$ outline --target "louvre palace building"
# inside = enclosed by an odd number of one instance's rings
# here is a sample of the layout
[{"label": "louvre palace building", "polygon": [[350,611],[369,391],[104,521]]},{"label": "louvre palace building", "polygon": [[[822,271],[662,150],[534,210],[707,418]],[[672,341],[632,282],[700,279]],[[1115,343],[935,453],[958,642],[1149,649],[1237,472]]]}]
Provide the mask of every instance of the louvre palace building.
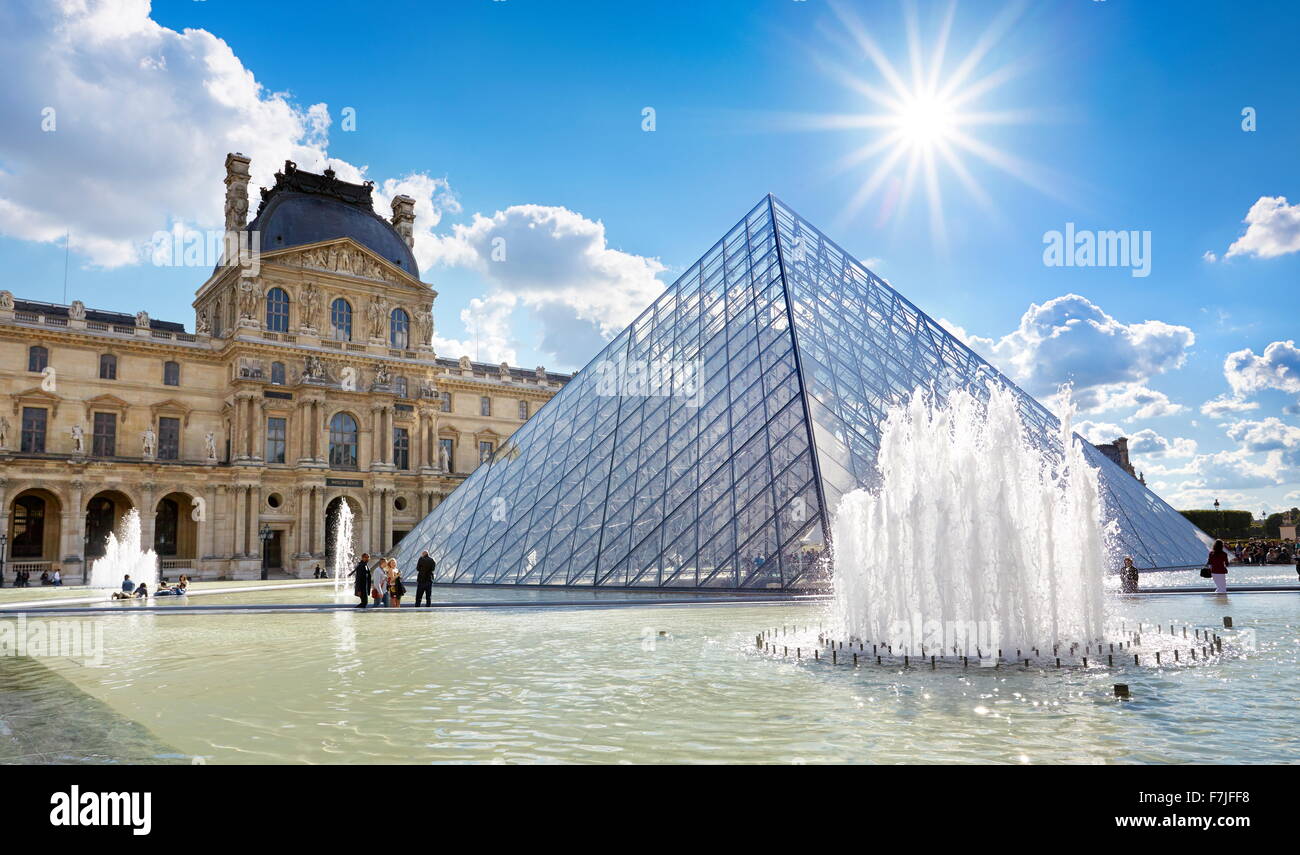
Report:
[{"label": "louvre palace building", "polygon": [[372,188],[285,165],[248,221],[249,159],[233,153],[226,158],[225,233],[250,251],[236,258],[229,251],[195,293],[193,329],[149,316],[96,310],[76,299],[66,306],[33,301],[7,290],[0,291],[0,524],[4,539],[4,583],[24,569],[34,578],[57,568],[68,582],[79,582],[129,510],[139,511],[144,543],[157,550],[164,576],[247,579],[267,573],[310,578],[317,565],[328,568],[327,542],[344,503],[351,510],[357,551],[387,552],[570,379],[568,375],[438,356],[432,348],[436,291],[422,281],[413,252],[414,199],[396,196],[388,220],[373,211]]}]

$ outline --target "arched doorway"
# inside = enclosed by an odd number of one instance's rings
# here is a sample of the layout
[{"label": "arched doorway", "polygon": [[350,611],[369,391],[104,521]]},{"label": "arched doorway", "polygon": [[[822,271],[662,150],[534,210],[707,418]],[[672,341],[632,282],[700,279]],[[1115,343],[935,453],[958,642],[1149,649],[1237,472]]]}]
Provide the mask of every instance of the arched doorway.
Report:
[{"label": "arched doorway", "polygon": [[198,525],[193,516],[195,505],[192,497],[185,493],[173,492],[160,499],[155,509],[154,538],[153,547],[159,558],[161,575],[170,578],[171,574],[193,573],[198,550]]},{"label": "arched doorway", "polygon": [[363,545],[364,537],[360,503],[348,496],[337,496],[326,505],[325,514],[325,568],[328,573],[332,571],[335,558],[335,546],[339,517],[343,505],[345,502],[352,512],[352,547],[355,558],[368,549]]},{"label": "arched doorway", "polygon": [[42,572],[53,570],[59,564],[62,507],[59,498],[50,491],[38,488],[25,490],[15,496],[10,505],[9,516],[8,547],[4,569],[8,578],[21,571],[25,571],[33,578],[39,578]]},{"label": "arched doorway", "polygon": [[123,493],[116,491],[103,491],[91,498],[86,507],[86,516],[84,554],[87,563],[103,556],[105,552],[108,535],[116,530],[127,511],[134,507],[133,502]]}]

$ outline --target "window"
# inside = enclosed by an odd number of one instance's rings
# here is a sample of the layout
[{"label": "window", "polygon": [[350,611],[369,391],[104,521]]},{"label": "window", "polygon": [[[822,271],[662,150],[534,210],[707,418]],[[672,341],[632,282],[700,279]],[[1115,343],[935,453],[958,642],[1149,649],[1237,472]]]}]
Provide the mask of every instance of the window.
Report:
[{"label": "window", "polygon": [[289,299],[287,293],[279,287],[273,287],[266,293],[266,317],[265,326],[266,330],[274,332],[289,332]]},{"label": "window", "polygon": [[117,357],[111,354],[104,354],[100,356],[99,365],[99,379],[114,380],[117,378]]},{"label": "window", "polygon": [[450,391],[445,391],[441,393],[441,404],[440,408],[442,412],[448,413],[452,412],[452,397]]},{"label": "window", "polygon": [[400,308],[396,308],[390,314],[390,347],[406,349],[409,345],[409,317],[406,311]]},{"label": "window", "polygon": [[46,433],[48,412],[45,408],[24,407],[22,413],[21,436],[21,451],[25,453],[44,453],[46,448]]},{"label": "window", "polygon": [[487,396],[482,396],[480,399],[480,412],[482,416],[491,416],[492,414],[491,398]]},{"label": "window", "polygon": [[528,403],[525,399],[518,402],[518,418],[522,421],[528,419]]},{"label": "window", "polygon": [[180,512],[179,504],[174,500],[169,498],[165,498],[159,502],[156,513],[155,524],[154,551],[161,556],[176,556],[177,548]]},{"label": "window", "polygon": [[454,439],[447,438],[439,439],[441,462],[445,462],[445,468],[448,473],[454,472],[454,460],[455,454]]},{"label": "window", "polygon": [[116,413],[95,412],[93,418],[93,437],[92,452],[95,457],[115,457],[116,423]]},{"label": "window", "polygon": [[15,559],[41,559],[44,549],[44,528],[46,501],[37,495],[27,495],[15,500],[13,507],[13,537],[11,557]]},{"label": "window", "polygon": [[349,303],[343,298],[338,298],[332,302],[330,315],[331,333],[334,340],[345,341],[350,341],[352,336],[352,309]]},{"label": "window", "polygon": [[358,464],[358,428],[356,420],[350,414],[339,412],[330,420],[330,443],[329,448],[330,464],[332,468],[356,469]]},{"label": "window", "polygon": [[278,463],[282,464],[286,462],[287,424],[286,419],[282,417],[269,417],[267,421],[265,459],[267,463]]},{"label": "window", "polygon": [[174,361],[166,361],[163,367],[163,384],[169,386],[180,386],[180,364]]},{"label": "window", "polygon": [[486,462],[491,459],[494,451],[494,443],[490,441],[480,441],[479,446],[480,462]]},{"label": "window", "polygon": [[179,460],[180,442],[180,419],[173,417],[160,417],[158,427],[158,439],[157,458],[163,460]]},{"label": "window", "polygon": [[408,392],[409,390],[407,378],[404,376],[398,376],[394,378],[393,384],[395,392],[398,397],[405,398],[409,397]]},{"label": "window", "polygon": [[284,385],[285,381],[285,365],[281,362],[271,362],[270,375],[272,384],[279,385]]},{"label": "window", "polygon": [[28,356],[28,372],[43,372],[48,364],[48,349],[42,346],[37,345],[29,347]]},{"label": "window", "polygon": [[395,427],[393,435],[393,450],[395,467],[400,470],[408,470],[410,466],[410,441],[408,428]]}]

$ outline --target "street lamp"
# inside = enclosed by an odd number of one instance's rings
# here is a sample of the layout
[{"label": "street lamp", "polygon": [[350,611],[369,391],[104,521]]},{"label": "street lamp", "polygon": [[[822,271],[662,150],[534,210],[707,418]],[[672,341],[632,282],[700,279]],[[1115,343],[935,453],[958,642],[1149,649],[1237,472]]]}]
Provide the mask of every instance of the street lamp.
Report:
[{"label": "street lamp", "polygon": [[263,523],[259,531],[259,537],[263,543],[262,552],[261,579],[265,581],[268,577],[268,559],[269,543],[272,537],[272,531],[268,524]]},{"label": "street lamp", "polygon": [[1222,513],[1219,500],[1216,498],[1214,501],[1214,507],[1217,513],[1218,518],[1217,523],[1216,539],[1222,538]]},{"label": "street lamp", "polygon": [[5,562],[7,543],[7,534],[0,533],[0,587],[3,587]]}]

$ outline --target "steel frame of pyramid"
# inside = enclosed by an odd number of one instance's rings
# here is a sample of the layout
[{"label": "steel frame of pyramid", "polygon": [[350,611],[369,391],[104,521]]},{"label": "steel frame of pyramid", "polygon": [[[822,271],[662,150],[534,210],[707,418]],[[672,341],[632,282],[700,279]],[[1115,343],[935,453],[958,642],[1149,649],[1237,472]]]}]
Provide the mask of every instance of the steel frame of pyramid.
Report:
[{"label": "steel frame of pyramid", "polygon": [[[962,387],[984,397],[989,379],[1017,390],[1028,432],[1047,441],[1059,428],[1050,412],[777,199],[768,195],[402,540],[393,552],[408,573],[423,549],[438,561],[436,582],[676,589],[812,589],[828,580],[822,549],[830,539],[826,509],[852,488],[872,485],[879,430],[886,409],[920,386],[940,394]],[[1106,511],[1120,526],[1118,548],[1145,567],[1199,566],[1205,551],[1197,528],[1087,443],[1090,460],[1100,469]]]}]

